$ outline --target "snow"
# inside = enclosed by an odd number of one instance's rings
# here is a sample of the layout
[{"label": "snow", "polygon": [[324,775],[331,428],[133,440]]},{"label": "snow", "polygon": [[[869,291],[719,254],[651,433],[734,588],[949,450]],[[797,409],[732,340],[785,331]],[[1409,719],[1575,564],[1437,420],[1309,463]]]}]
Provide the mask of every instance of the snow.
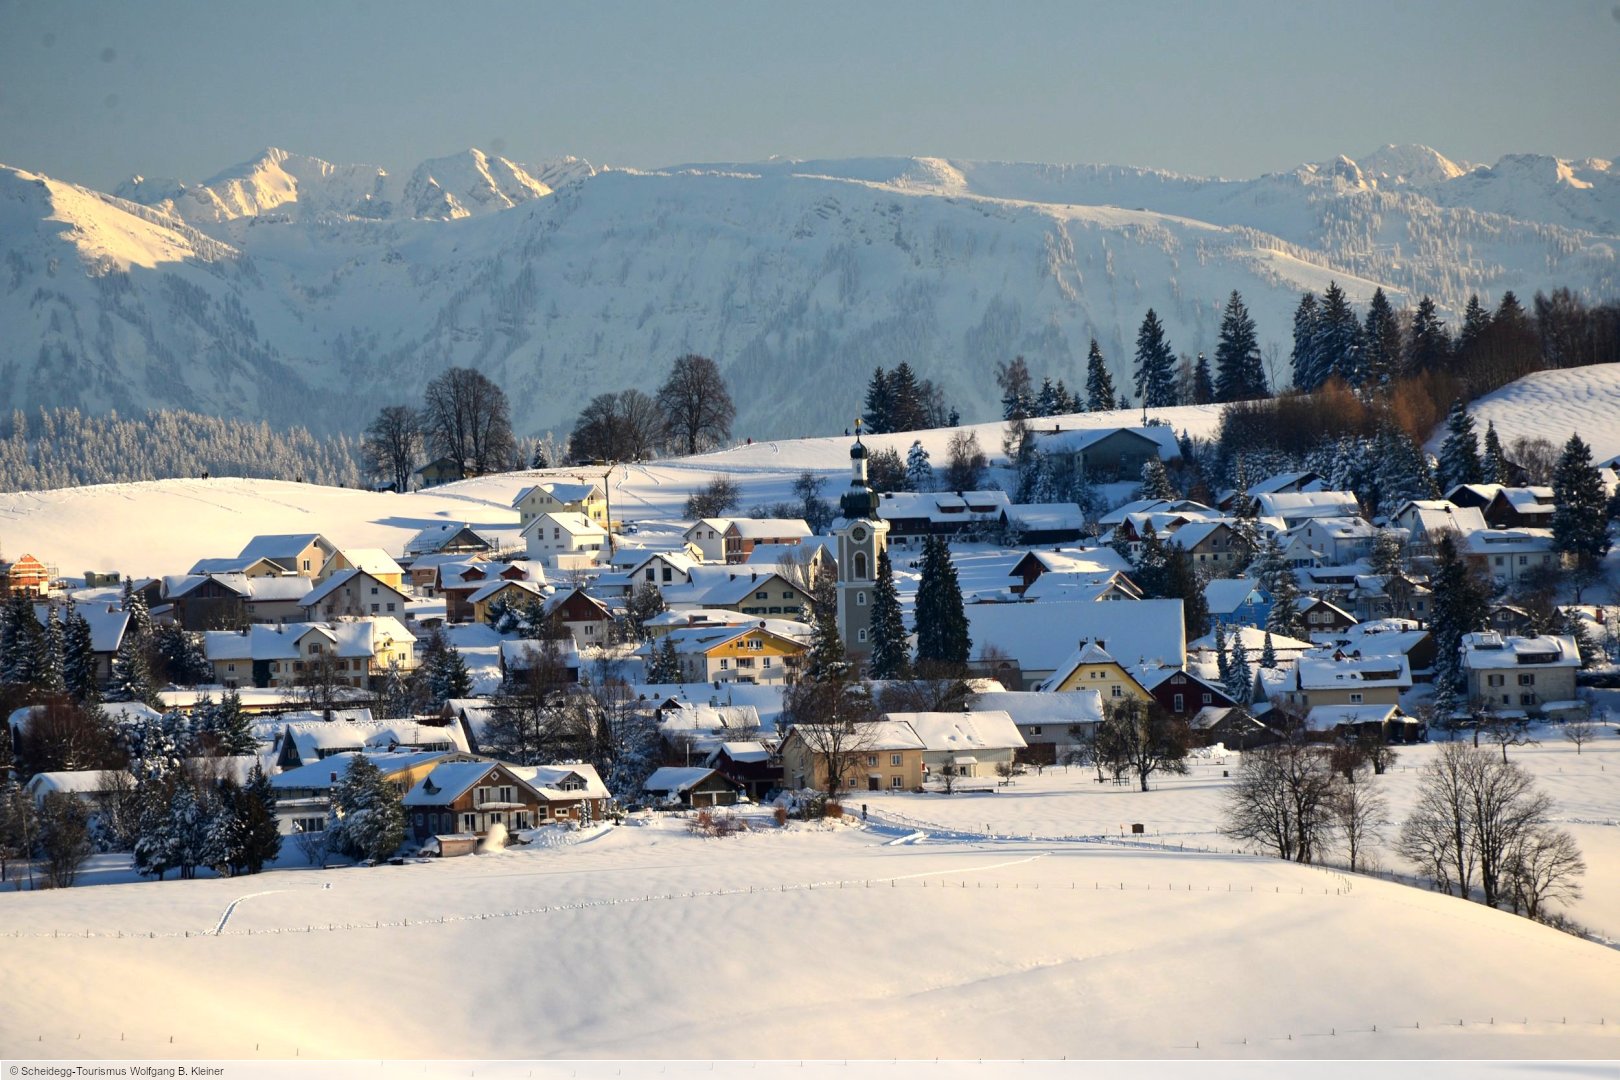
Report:
[{"label": "snow", "polygon": [[[869,826],[778,827],[756,815],[750,832],[722,841],[689,835],[685,817],[634,816],[630,827],[547,834],[547,843],[401,866],[292,871],[257,878],[135,883],[7,896],[0,978],[32,988],[0,1013],[0,1048],[39,1057],[381,1057],[455,1050],[480,1058],[952,1058],[1612,1058],[1620,953],[1501,912],[1397,883],[1232,853],[1211,827],[1235,757],[1211,757],[1186,778],[1163,777],[1149,794],[1097,783],[1083,770],[1024,777],[995,796],[867,794]],[[1620,739],[1576,753],[1552,741],[1512,752],[1557,789],[1561,814],[1594,865],[1576,917],[1613,936],[1620,928],[1620,847],[1610,764],[1620,765]],[[426,971],[437,986],[502,985],[513,994],[436,994],[430,1030],[386,988],[417,985]],[[1403,813],[1430,747],[1415,747],[1378,783]],[[587,981],[590,993],[551,993],[537,1012],[534,980],[557,970]],[[700,974],[705,992],[669,993]],[[1135,821],[1147,827],[1137,841],[1119,834]],[[312,994],[343,1008],[309,1009]],[[163,986],[162,994],[129,993],[130,986]]]},{"label": "snow", "polygon": [[[1594,462],[1600,462],[1620,453],[1620,364],[1603,364],[1532,373],[1473,402],[1468,408],[1482,440],[1487,424],[1493,422],[1505,449],[1517,439],[1546,439],[1560,450],[1572,434],[1578,434],[1591,449]],[[1437,453],[1445,435],[1443,423],[1428,444],[1429,451]]]}]

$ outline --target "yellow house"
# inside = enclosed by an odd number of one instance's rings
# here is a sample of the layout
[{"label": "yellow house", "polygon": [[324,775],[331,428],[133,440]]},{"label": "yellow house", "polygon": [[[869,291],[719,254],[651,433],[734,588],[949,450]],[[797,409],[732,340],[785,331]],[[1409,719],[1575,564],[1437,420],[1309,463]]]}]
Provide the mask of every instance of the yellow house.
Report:
[{"label": "yellow house", "polygon": [[829,768],[840,772],[839,791],[850,792],[890,790],[907,791],[922,787],[924,742],[910,724],[901,721],[883,720],[858,724],[841,731],[819,725],[796,725],[788,730],[781,744],[784,785],[791,789],[826,790]]},{"label": "yellow house", "polygon": [[1096,640],[1087,640],[1066,665],[1056,671],[1041,689],[1047,691],[1097,690],[1105,703],[1133,697],[1147,702],[1154,699]]},{"label": "yellow house", "polygon": [[764,629],[762,625],[689,627],[672,630],[655,647],[662,649],[666,640],[671,641],[680,664],[683,682],[736,682],[769,685],[783,685],[808,649],[799,642]]},{"label": "yellow house", "polygon": [[603,528],[608,528],[608,507],[606,497],[600,486],[590,482],[547,482],[523,489],[511,504],[520,512],[520,525],[525,526],[539,516],[549,513],[580,513]]},{"label": "yellow house", "polygon": [[403,568],[382,549],[353,548],[337,550],[327,559],[314,579],[317,584],[323,583],[334,574],[343,570],[352,569],[365,572],[377,580],[396,589],[402,588],[405,575]]},{"label": "yellow house", "polygon": [[472,621],[477,624],[488,623],[490,610],[499,598],[504,598],[506,604],[514,610],[522,608],[531,602],[540,600],[542,596],[540,588],[534,582],[496,578],[475,591],[468,598],[472,611]]}]

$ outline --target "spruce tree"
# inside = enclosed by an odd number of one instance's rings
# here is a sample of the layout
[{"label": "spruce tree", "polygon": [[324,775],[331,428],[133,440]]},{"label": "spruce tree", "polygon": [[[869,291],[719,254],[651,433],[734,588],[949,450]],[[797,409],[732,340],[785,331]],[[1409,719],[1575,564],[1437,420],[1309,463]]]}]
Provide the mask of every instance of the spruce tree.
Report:
[{"label": "spruce tree", "polygon": [[865,430],[873,435],[891,432],[891,396],[889,384],[889,377],[881,366],[876,368],[869,383],[865,399],[865,406],[862,419]]},{"label": "spruce tree", "polygon": [[847,680],[851,672],[846,648],[842,640],[837,621],[836,583],[830,575],[819,575],[811,589],[812,632],[810,648],[802,669],[802,677],[807,681],[826,684]]},{"label": "spruce tree", "polygon": [[1254,679],[1252,668],[1242,641],[1242,635],[1241,631],[1233,633],[1232,642],[1232,655],[1228,665],[1227,677],[1224,686],[1228,697],[1240,705],[1247,705],[1252,700]]},{"label": "spruce tree", "polygon": [[258,743],[252,733],[251,722],[242,708],[239,694],[233,687],[225,690],[219,703],[213,711],[213,729],[219,754],[227,756],[239,756],[252,755],[258,753]]},{"label": "spruce tree", "polygon": [[1231,682],[1231,667],[1225,623],[1217,623],[1215,631],[1215,645],[1218,681],[1225,687]]},{"label": "spruce tree", "polygon": [[1262,654],[1260,660],[1260,667],[1267,670],[1275,670],[1278,666],[1278,661],[1271,632],[1268,630],[1265,634]]},{"label": "spruce tree", "polygon": [[111,664],[111,676],[107,700],[114,702],[140,702],[152,705],[156,700],[144,652],[142,639],[127,628]]},{"label": "spruce tree", "polygon": [[242,789],[237,805],[238,832],[241,842],[239,853],[240,864],[248,874],[258,873],[266,865],[275,861],[280,852],[281,838],[277,821],[277,797],[268,777],[256,763],[249,776],[247,785]]},{"label": "spruce tree", "polygon": [[1491,325],[1491,315],[1483,306],[1477,294],[1471,294],[1466,306],[1463,321],[1456,342],[1456,351],[1459,356],[1465,358],[1471,356],[1477,341]]},{"label": "spruce tree", "polygon": [[1203,585],[1189,553],[1179,544],[1172,541],[1165,548],[1165,560],[1161,578],[1160,597],[1166,599],[1178,599],[1182,601],[1185,638],[1190,641],[1207,634],[1210,615]]},{"label": "spruce tree", "polygon": [[1234,290],[1229,298],[1222,320],[1216,354],[1216,398],[1220,403],[1266,397],[1267,389],[1255,324],[1248,312],[1239,293]]},{"label": "spruce tree", "polygon": [[1440,449],[1437,480],[1442,494],[1462,484],[1477,484],[1483,482],[1484,474],[1479,455],[1478,439],[1474,422],[1459,398],[1452,405],[1447,421],[1447,434]]},{"label": "spruce tree", "polygon": [[1368,309],[1362,336],[1364,355],[1363,367],[1366,374],[1367,386],[1386,387],[1400,375],[1403,357],[1400,329],[1394,311],[1382,289],[1377,287]]},{"label": "spruce tree", "polygon": [[377,766],[363,753],[354,753],[351,758],[348,768],[333,791],[333,801],[329,830],[334,834],[332,840],[342,850],[356,858],[382,862],[392,855],[404,841],[405,821],[399,793],[385,780]]},{"label": "spruce tree", "polygon": [[1215,388],[1208,360],[1204,353],[1200,352],[1197,358],[1194,373],[1194,403],[1198,405],[1207,405],[1215,402]]},{"label": "spruce tree", "polygon": [[1166,340],[1164,329],[1154,310],[1150,307],[1139,329],[1135,356],[1134,383],[1137,397],[1145,408],[1162,408],[1177,404],[1175,390],[1175,360],[1173,351]]},{"label": "spruce tree", "polygon": [[1086,404],[1087,412],[1107,411],[1113,408],[1116,392],[1111,375],[1096,339],[1092,337],[1088,355],[1087,368],[1086,391],[1087,399]]},{"label": "spruce tree", "polygon": [[908,452],[906,464],[907,489],[914,492],[928,492],[934,489],[934,472],[928,452],[918,440],[913,442]]},{"label": "spruce tree", "polygon": [[1033,415],[1037,417],[1051,417],[1066,411],[1051,378],[1047,376],[1043,380],[1035,399]]},{"label": "spruce tree", "polygon": [[63,676],[66,691],[79,702],[92,704],[99,700],[100,694],[91,628],[86,618],[70,603],[63,629]]},{"label": "spruce tree", "polygon": [[959,670],[965,667],[970,653],[971,643],[959,582],[946,541],[937,535],[930,535],[925,541],[914,615],[918,635],[917,658],[919,663],[947,671]]},{"label": "spruce tree", "polygon": [[1510,483],[1510,473],[1506,456],[1493,421],[1488,421],[1484,442],[1484,449],[1481,472],[1484,483],[1506,485]]},{"label": "spruce tree", "polygon": [[130,734],[130,770],[135,780],[136,840],[134,847],[134,863],[139,874],[155,876],[160,880],[176,863],[176,848],[171,826],[171,807],[176,787],[183,784],[180,751],[173,738],[159,721],[148,719]]},{"label": "spruce tree", "polygon": [[871,639],[870,675],[874,679],[901,679],[909,676],[910,668],[907,637],[893,576],[892,562],[886,549],[879,552],[873,597]]},{"label": "spruce tree", "polygon": [[919,430],[928,426],[920,393],[919,383],[909,363],[901,360],[888,379],[889,399],[888,430],[892,432]]},{"label": "spruce tree", "polygon": [[1157,457],[1147,459],[1142,469],[1142,479],[1139,497],[1144,499],[1173,500],[1178,498],[1179,494],[1171,483],[1162,460]]},{"label": "spruce tree", "polygon": [[1451,352],[1451,343],[1443,321],[1439,318],[1435,302],[1427,294],[1421,298],[1413,318],[1407,356],[1407,368],[1412,374],[1440,370],[1445,367]]},{"label": "spruce tree", "polygon": [[676,651],[673,638],[666,634],[657,648],[653,649],[647,677],[648,683],[656,685],[676,684],[682,681],[679,656]]},{"label": "spruce tree", "polygon": [[1294,384],[1297,390],[1308,392],[1316,389],[1326,377],[1319,360],[1319,307],[1315,294],[1307,290],[1303,295],[1294,315],[1293,326],[1293,346],[1291,354],[1291,364]]},{"label": "spruce tree", "polygon": [[133,633],[144,643],[148,639],[153,629],[151,618],[143,593],[134,590],[128,578],[125,578],[124,609],[130,614],[126,634]]},{"label": "spruce tree", "polygon": [[34,613],[32,602],[27,595],[19,592],[11,595],[6,601],[0,623],[0,682],[19,688],[39,689],[46,665],[46,636]]},{"label": "spruce tree", "polygon": [[1364,380],[1360,338],[1360,324],[1344,293],[1334,281],[1323,294],[1318,320],[1318,334],[1314,351],[1322,381],[1335,374],[1350,386],[1360,386]]},{"label": "spruce tree", "polygon": [[1597,574],[1612,542],[1608,532],[1607,493],[1600,472],[1593,463],[1590,449],[1577,434],[1571,434],[1555,467],[1552,486],[1555,509],[1552,522],[1553,548],[1573,564],[1578,576],[1578,587]]},{"label": "spruce tree", "polygon": [[1299,637],[1303,632],[1298,604],[1300,594],[1294,569],[1285,561],[1275,534],[1267,534],[1261,546],[1258,558],[1251,570],[1271,600],[1265,630],[1282,636]]},{"label": "spruce tree", "polygon": [[59,620],[55,606],[49,606],[44,635],[39,687],[46,692],[54,694],[65,692],[65,642],[62,624]]},{"label": "spruce tree", "polygon": [[1034,403],[1031,377],[1026,360],[1021,355],[1015,357],[1012,362],[998,365],[996,376],[1002,395],[1001,400],[1004,420],[1014,421],[1027,419],[1032,415]]},{"label": "spruce tree", "polygon": [[1432,590],[1430,631],[1436,647],[1434,666],[1437,707],[1449,707],[1466,688],[1460,653],[1462,637],[1466,634],[1484,629],[1488,623],[1488,595],[1486,589],[1469,569],[1457,547],[1454,535],[1444,531],[1436,543],[1436,561],[1431,583]]}]

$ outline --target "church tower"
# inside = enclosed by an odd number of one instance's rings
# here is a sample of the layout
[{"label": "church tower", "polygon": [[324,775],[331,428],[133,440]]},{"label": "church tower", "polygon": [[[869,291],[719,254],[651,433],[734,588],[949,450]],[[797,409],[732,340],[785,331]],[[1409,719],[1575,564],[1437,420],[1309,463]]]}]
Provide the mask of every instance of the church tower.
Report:
[{"label": "church tower", "polygon": [[840,502],[842,522],[833,532],[837,540],[837,618],[839,633],[852,659],[865,660],[871,653],[871,626],[878,555],[886,549],[889,526],[878,516],[879,499],[868,483],[867,463],[868,452],[860,437],[860,421],[856,419],[856,442],[851,448],[851,482]]}]

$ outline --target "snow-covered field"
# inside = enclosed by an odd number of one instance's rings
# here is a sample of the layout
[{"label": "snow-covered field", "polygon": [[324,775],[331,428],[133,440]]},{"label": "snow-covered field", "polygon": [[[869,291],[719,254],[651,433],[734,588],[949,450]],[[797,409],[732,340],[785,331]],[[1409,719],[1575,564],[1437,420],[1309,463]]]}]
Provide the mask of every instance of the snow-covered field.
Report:
[{"label": "snow-covered field", "polygon": [[[1620,363],[1536,372],[1477,400],[1468,407],[1482,437],[1487,423],[1493,421],[1505,447],[1517,438],[1545,438],[1561,449],[1571,434],[1578,434],[1592,449],[1594,461],[1604,461],[1620,453]],[[1430,451],[1437,451],[1444,434],[1441,429],[1430,443]]]},{"label": "snow-covered field", "polygon": [[[1223,765],[1215,758],[1145,794],[1056,770],[991,795],[870,797],[870,825],[777,828],[762,817],[753,833],[726,840],[693,837],[679,818],[599,831],[578,843],[392,867],[274,873],[250,879],[135,884],[1,896],[0,979],[29,989],[0,1012],[0,1055],[394,1056],[583,1057],[1620,1057],[1620,952],[1497,911],[1392,882],[1231,853],[1214,832]],[[1620,739],[1578,757],[1560,744],[1512,751],[1553,787],[1595,868],[1576,916],[1615,931],[1620,809],[1609,764],[1620,768]],[[929,837],[874,819],[892,811],[953,826],[965,835]],[[1054,840],[1117,831],[1135,820],[1148,826],[1144,842]],[[1399,811],[1416,776],[1400,770],[1378,780]],[[1400,763],[1416,766],[1431,749],[1414,749]]]}]

